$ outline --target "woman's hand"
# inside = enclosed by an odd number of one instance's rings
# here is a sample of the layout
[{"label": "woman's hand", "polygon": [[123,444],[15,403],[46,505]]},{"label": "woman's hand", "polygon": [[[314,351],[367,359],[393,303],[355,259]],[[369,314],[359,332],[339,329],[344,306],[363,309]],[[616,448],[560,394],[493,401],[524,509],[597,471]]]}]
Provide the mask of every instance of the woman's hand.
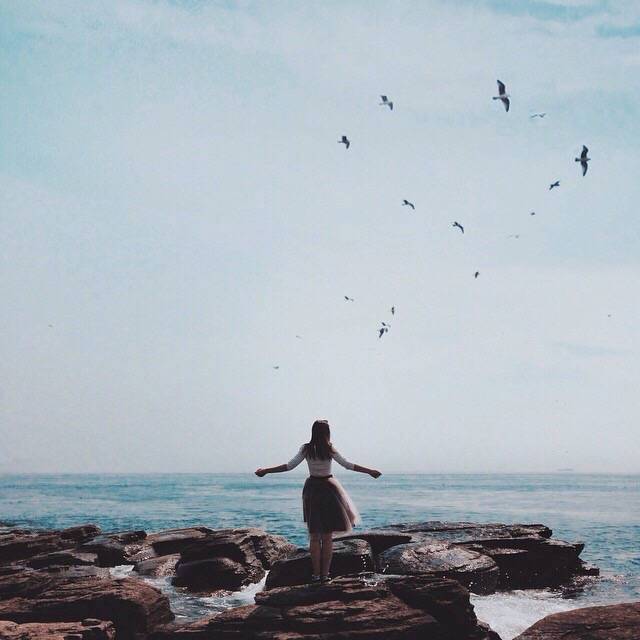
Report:
[{"label": "woman's hand", "polygon": [[259,476],[257,477],[262,477],[266,475],[267,473],[266,469],[260,468],[255,471],[255,475]]},{"label": "woman's hand", "polygon": [[376,479],[382,475],[380,471],[373,469],[368,473],[375,479]]}]

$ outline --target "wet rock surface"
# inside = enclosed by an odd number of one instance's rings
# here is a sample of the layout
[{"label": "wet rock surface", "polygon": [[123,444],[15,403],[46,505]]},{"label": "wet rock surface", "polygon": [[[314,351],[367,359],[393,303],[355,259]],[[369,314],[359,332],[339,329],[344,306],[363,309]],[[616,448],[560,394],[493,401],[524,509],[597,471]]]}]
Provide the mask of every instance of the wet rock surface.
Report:
[{"label": "wet rock surface", "polygon": [[180,554],[172,554],[151,558],[137,562],[134,566],[133,571],[138,575],[150,577],[161,577],[174,576],[177,564],[180,558]]},{"label": "wet rock surface", "polygon": [[[328,585],[310,586],[311,566],[309,554],[283,538],[256,528],[220,529],[198,526],[151,533],[136,531],[104,533],[94,524],[53,531],[33,531],[7,527],[0,529],[0,622],[0,638],[32,640],[40,637],[85,640],[132,640],[175,638],[246,638],[292,640],[299,638],[428,638],[447,640],[495,640],[499,637],[476,620],[467,592],[490,593],[498,589],[558,586],[583,573],[594,574],[579,558],[584,545],[553,540],[551,530],[543,525],[426,522],[394,525],[336,538],[331,574],[338,577]],[[186,624],[176,625],[166,597],[140,577],[169,578],[178,589],[207,594],[221,590],[236,590],[262,579],[268,570],[267,589],[256,596],[256,604],[233,609]],[[627,639],[625,627],[635,622],[636,610],[619,610],[613,627],[605,627],[612,611],[591,613],[591,623],[585,618],[570,619],[569,635],[522,635],[525,640],[591,638],[580,634],[589,624],[614,629],[608,640]],[[115,579],[109,568],[123,564],[134,565],[130,577]],[[557,627],[546,625],[541,631],[550,634]],[[82,626],[88,618],[96,623]]]},{"label": "wet rock surface", "polygon": [[638,640],[640,636],[640,602],[583,608],[551,615],[544,618],[518,636],[515,640]]},{"label": "wet rock surface", "polygon": [[[374,560],[371,546],[364,540],[356,539],[335,542],[331,568],[331,575],[335,577],[374,571]],[[305,549],[298,549],[294,555],[274,563],[267,578],[266,584],[267,588],[305,584],[311,582],[312,568],[309,552]]]},{"label": "wet rock surface", "polygon": [[0,533],[0,565],[21,560],[38,555],[76,548],[79,544],[100,534],[100,529],[95,525],[89,524],[62,530],[50,531],[33,531],[21,529],[11,529]]},{"label": "wet rock surface", "polygon": [[157,590],[141,581],[128,578],[119,580],[112,579],[107,575],[80,575],[63,572],[50,572],[25,569],[0,576],[0,619],[20,623],[51,622],[72,622],[90,618],[112,622],[117,632],[118,639],[132,640],[173,619],[168,600]]},{"label": "wet rock surface", "polygon": [[110,622],[93,619],[86,619],[79,622],[60,622],[30,623],[20,624],[9,621],[0,621],[0,639],[5,640],[116,640],[116,631],[114,625]]},{"label": "wet rock surface", "polygon": [[458,640],[499,640],[499,636],[477,621],[466,590],[454,580],[424,576],[396,577],[372,582],[351,578],[339,578],[326,585],[282,587],[256,594],[256,604],[237,608],[190,624],[169,626],[152,634],[153,640],[252,638],[259,640],[292,640],[304,638],[319,640],[363,638],[393,640],[409,639]]},{"label": "wet rock surface", "polygon": [[500,575],[499,567],[492,558],[482,553],[433,539],[425,539],[420,541],[392,547],[379,556],[378,563],[384,567],[386,572],[391,574],[408,575],[427,573],[438,576],[453,578],[475,593],[485,594],[495,592]]},{"label": "wet rock surface", "polygon": [[552,539],[552,531],[543,524],[516,524],[508,525],[497,523],[480,524],[465,522],[450,523],[437,521],[419,523],[399,524],[340,537],[341,540],[361,538],[368,541],[376,551],[374,557],[376,570],[386,573],[411,574],[426,572],[456,579],[475,593],[487,594],[499,589],[512,589],[556,587],[566,583],[577,575],[597,575],[597,570],[587,566],[579,557],[584,547],[583,543],[570,543]]},{"label": "wet rock surface", "polygon": [[97,536],[86,542],[79,547],[80,552],[95,553],[98,558],[97,565],[104,567],[113,567],[125,564],[133,564],[134,558],[148,547],[146,540],[146,533],[143,531],[130,531]]},{"label": "wet rock surface", "polygon": [[277,560],[287,557],[296,551],[296,547],[283,537],[268,534],[262,530],[254,528],[212,531],[183,549],[175,569],[176,573],[173,582],[176,586],[182,586],[194,591],[225,589],[235,590],[245,585],[260,581],[266,572]]}]

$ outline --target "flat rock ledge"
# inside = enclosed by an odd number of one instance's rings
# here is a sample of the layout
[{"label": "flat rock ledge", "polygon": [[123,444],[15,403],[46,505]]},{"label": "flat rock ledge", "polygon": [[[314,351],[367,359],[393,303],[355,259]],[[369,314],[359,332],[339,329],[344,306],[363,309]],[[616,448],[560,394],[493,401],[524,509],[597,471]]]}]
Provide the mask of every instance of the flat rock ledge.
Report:
[{"label": "flat rock ledge", "polygon": [[466,589],[453,580],[425,575],[404,577],[390,577],[379,580],[372,578],[338,578],[326,585],[308,585],[276,588],[256,594],[256,604],[240,607],[184,625],[171,625],[152,634],[152,640],[222,640],[244,638],[259,640],[349,640],[353,639],[390,640],[418,639],[443,640],[500,640],[499,636],[477,620]]},{"label": "flat rock ledge", "polygon": [[0,639],[5,640],[116,640],[116,631],[113,623],[92,619],[86,619],[79,622],[65,622],[31,623],[19,624],[9,621],[0,621]]},{"label": "flat rock ledge", "polygon": [[[364,570],[373,570],[383,574],[406,575],[427,574],[455,579],[475,594],[489,594],[499,590],[557,587],[567,583],[576,575],[597,575],[598,570],[585,564],[579,557],[585,545],[552,539],[552,531],[542,524],[480,524],[463,522],[451,523],[430,521],[421,523],[393,525],[337,537],[335,544],[336,553],[331,569],[333,575],[348,575]],[[295,555],[275,562],[267,579],[267,588],[299,584],[309,581],[311,572],[309,553],[301,548]]]},{"label": "flat rock ledge", "polygon": [[551,615],[544,618],[536,623],[521,634],[514,640],[638,640],[640,636],[640,602],[583,608]]},{"label": "flat rock ledge", "polygon": [[[111,578],[105,569],[84,571],[83,567],[73,571],[54,572],[15,567],[0,576],[0,621],[8,621],[22,625],[28,623],[72,623],[90,619],[109,622],[114,627],[118,640],[135,640],[146,637],[152,630],[173,620],[168,599],[156,589],[139,580],[128,578],[117,580]],[[90,625],[81,632],[68,632],[69,638],[86,638],[99,640],[110,635],[107,627],[94,630]],[[47,627],[26,627],[29,633],[26,637],[46,637]]]}]

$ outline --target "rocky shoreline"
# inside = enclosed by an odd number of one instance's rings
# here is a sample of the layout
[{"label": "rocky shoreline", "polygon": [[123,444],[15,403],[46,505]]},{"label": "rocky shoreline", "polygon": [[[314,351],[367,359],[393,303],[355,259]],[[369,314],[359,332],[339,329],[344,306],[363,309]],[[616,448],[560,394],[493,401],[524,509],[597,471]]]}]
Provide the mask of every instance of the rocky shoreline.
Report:
[{"label": "rocky shoreline", "polygon": [[[551,529],[541,524],[489,524],[428,522],[392,525],[337,538],[332,568],[333,582],[322,586],[309,586],[310,560],[307,552],[279,536],[254,528],[216,530],[201,526],[150,533],[139,531],[104,533],[92,523],[57,531],[37,531],[7,527],[0,529],[0,639],[17,640],[55,639],[78,640],[160,640],[249,638],[283,640],[303,639],[424,638],[446,640],[501,640],[497,634],[476,618],[468,593],[485,594],[506,590],[562,586],[579,575],[597,575],[598,570],[579,559],[584,545],[553,539]],[[520,635],[521,640],[566,639],[629,640],[640,626],[640,603],[581,609],[547,617]],[[148,577],[167,577],[176,587],[189,593],[218,594],[233,592],[263,579],[267,575],[265,589],[255,595],[255,603],[185,622],[176,622],[167,596],[144,580]],[[126,578],[115,578],[109,568],[129,564],[133,569]]]}]

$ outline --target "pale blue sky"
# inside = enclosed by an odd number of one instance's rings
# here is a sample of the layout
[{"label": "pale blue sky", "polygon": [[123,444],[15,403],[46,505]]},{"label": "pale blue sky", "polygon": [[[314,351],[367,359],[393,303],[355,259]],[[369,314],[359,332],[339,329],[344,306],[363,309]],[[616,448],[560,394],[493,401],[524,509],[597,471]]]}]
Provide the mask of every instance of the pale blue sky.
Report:
[{"label": "pale blue sky", "polygon": [[[387,471],[639,471],[640,290],[640,6],[634,2],[470,2],[235,2],[147,0],[0,0],[0,431],[0,471],[244,471],[290,459],[317,417],[330,419],[336,444],[349,459]],[[513,95],[509,114],[493,101],[499,77]],[[593,160],[585,179],[573,159],[585,143]],[[393,113],[377,105],[381,92],[395,101]],[[381,320],[392,321],[390,333],[377,340]],[[343,133],[353,141],[348,152],[336,142]],[[416,203],[415,213],[399,206],[404,197]],[[466,226],[464,236],[450,226],[454,219]],[[535,111],[548,112],[544,120],[528,118]]]}]

